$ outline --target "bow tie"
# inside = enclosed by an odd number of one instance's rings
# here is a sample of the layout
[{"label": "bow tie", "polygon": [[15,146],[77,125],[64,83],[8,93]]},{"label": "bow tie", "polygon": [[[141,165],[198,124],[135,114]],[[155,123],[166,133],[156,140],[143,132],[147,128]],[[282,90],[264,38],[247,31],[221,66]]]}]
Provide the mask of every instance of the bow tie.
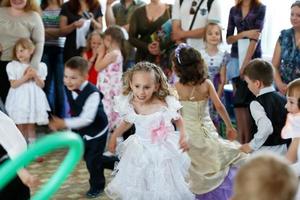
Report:
[{"label": "bow tie", "polygon": [[74,93],[80,94],[81,92],[81,90],[80,89],[76,89],[72,91],[76,92]]}]

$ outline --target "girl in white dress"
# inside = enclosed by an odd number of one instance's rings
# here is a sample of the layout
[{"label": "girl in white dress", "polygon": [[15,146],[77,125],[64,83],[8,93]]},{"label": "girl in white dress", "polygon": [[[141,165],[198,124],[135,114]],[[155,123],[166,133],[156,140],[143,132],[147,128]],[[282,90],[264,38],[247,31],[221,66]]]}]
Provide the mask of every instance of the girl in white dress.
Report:
[{"label": "girl in white dress", "polygon": [[[298,176],[300,177],[300,78],[298,78],[288,84],[287,89],[287,102],[286,106],[287,110],[289,113],[287,117],[286,125],[285,126],[282,130],[282,138],[286,139],[288,138],[292,138],[292,141],[290,145],[286,156],[288,160],[292,163],[292,167],[295,171]],[[300,199],[300,187],[298,193],[296,199]]]},{"label": "girl in white dress", "polygon": [[[115,169],[116,175],[105,190],[107,195],[112,199],[133,200],[193,200],[195,196],[191,193],[185,180],[190,161],[186,154],[182,152],[187,150],[187,146],[183,124],[181,116],[177,111],[181,108],[179,101],[171,94],[166,78],[161,69],[154,64],[147,62],[140,62],[126,72],[124,76],[124,83],[123,96],[118,96],[116,109],[120,114],[123,120],[118,128],[116,128],[111,137],[109,144],[110,151],[114,152],[116,145],[116,138],[121,135],[134,124],[137,131],[126,140],[117,148],[117,152],[120,157],[120,161]],[[179,132],[179,137],[175,132],[173,121]]]},{"label": "girl in white dress", "polygon": [[[224,104],[223,92],[226,81],[226,65],[230,57],[230,54],[220,49],[219,46],[222,42],[222,29],[219,24],[213,23],[209,23],[206,27],[204,37],[205,45],[205,49],[200,50],[201,55],[207,65],[208,69],[208,74],[210,79],[214,85],[217,92],[218,96]],[[211,101],[209,101],[210,111],[210,115],[218,131],[220,132],[220,124],[221,120],[216,109]]]},{"label": "girl in white dress", "polygon": [[44,81],[46,77],[47,73],[47,67],[44,63],[40,63],[38,71],[30,66],[30,61],[35,49],[34,45],[30,39],[26,38],[20,38],[16,43],[14,47],[13,57],[14,60],[8,64],[6,69],[11,86],[5,103],[5,107],[9,116],[12,118],[15,123],[29,143],[34,142],[36,137],[35,130],[35,124],[48,124],[48,115],[47,111],[51,111],[45,94],[42,89],[44,86]]}]

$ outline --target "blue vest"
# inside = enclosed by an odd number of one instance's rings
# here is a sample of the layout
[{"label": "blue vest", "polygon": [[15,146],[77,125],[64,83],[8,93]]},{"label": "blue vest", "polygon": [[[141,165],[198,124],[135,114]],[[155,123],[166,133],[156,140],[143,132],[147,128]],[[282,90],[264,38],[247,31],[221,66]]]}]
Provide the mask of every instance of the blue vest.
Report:
[{"label": "blue vest", "polygon": [[76,117],[79,116],[87,99],[92,93],[97,92],[99,93],[101,99],[100,100],[94,121],[92,123],[85,127],[77,129],[72,129],[72,131],[76,132],[82,136],[87,135],[92,137],[97,135],[98,134],[107,127],[108,123],[108,120],[103,107],[102,100],[103,96],[100,92],[95,86],[90,83],[88,83],[80,93],[76,99],[74,101],[71,91],[70,91],[66,89],[67,96],[70,107],[72,117]]},{"label": "blue vest", "polygon": [[[286,144],[290,141],[289,140],[285,140],[281,138],[281,131],[285,124],[286,119],[287,115],[287,111],[285,108],[286,102],[286,98],[278,93],[279,92],[272,91],[274,92],[269,92],[264,94],[257,97],[256,96],[256,101],[258,101],[264,109],[268,118],[269,118],[272,124],[273,128],[273,132],[267,139],[263,145],[264,146],[273,146],[277,145]],[[254,135],[257,131],[257,127],[255,123],[253,123],[252,134]]]}]

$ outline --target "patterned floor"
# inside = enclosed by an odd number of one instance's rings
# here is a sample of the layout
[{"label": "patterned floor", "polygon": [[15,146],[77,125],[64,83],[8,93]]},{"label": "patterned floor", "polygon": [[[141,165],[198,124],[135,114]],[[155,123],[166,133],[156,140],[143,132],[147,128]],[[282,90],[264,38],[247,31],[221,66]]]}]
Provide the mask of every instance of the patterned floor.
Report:
[{"label": "patterned floor", "polygon": [[[84,161],[80,161],[80,162],[76,168],[73,172],[60,188],[59,191],[50,199],[57,200],[69,200],[73,199],[80,200],[86,199],[85,196],[85,192],[89,189],[88,180],[89,175],[88,174]],[[54,173],[66,154],[66,150],[58,150],[56,151],[44,156],[44,161],[40,163],[38,162],[33,162],[28,168],[32,174],[37,175],[43,184],[46,183],[50,176]],[[103,194],[97,198],[93,198],[96,200],[108,200],[109,198],[104,194]],[[107,178],[107,182],[110,181],[111,170],[105,170],[105,174]],[[36,192],[39,188],[33,188],[32,193]]]}]

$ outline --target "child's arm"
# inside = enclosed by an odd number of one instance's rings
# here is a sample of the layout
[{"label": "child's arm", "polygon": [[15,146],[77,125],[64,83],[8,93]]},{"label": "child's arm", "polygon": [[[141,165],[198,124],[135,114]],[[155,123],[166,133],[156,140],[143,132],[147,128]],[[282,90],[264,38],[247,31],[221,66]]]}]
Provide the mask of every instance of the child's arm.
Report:
[{"label": "child's arm", "polygon": [[43,88],[45,84],[43,79],[41,79],[41,78],[35,69],[30,67],[31,68],[27,71],[30,71],[27,73],[30,73],[33,79],[40,88]]},{"label": "child's arm", "polygon": [[217,93],[219,98],[221,98],[223,93],[225,82],[226,84],[226,67],[227,66],[223,65],[220,70],[220,82],[218,86],[218,90]]},{"label": "child's arm", "polygon": [[28,170],[23,168],[24,169],[22,169],[18,171],[18,175],[23,183],[29,187],[31,188],[34,187],[38,186],[40,184],[40,180],[35,176],[31,175]]},{"label": "child's arm", "polygon": [[252,116],[255,121],[257,128],[257,132],[255,133],[253,138],[249,143],[242,145],[241,150],[247,153],[258,150],[264,144],[267,139],[273,132],[273,127],[272,123],[268,117],[267,116],[264,109],[259,102],[253,100],[250,104],[250,111]]},{"label": "child's arm", "polygon": [[174,120],[175,124],[179,131],[180,135],[179,143],[180,147],[183,151],[187,151],[188,149],[188,145],[186,139],[186,137],[183,120],[181,116],[178,118],[180,119]]},{"label": "child's arm", "polygon": [[123,120],[117,128],[115,129],[110,138],[108,146],[108,150],[113,153],[114,153],[116,148],[117,138],[123,135],[124,131],[125,132],[131,128],[133,124],[127,122]]},{"label": "child's arm", "polygon": [[288,151],[286,155],[286,157],[291,163],[295,163],[297,160],[297,152],[299,144],[299,142],[300,138],[294,138],[291,143],[288,149]]},{"label": "child's arm", "polygon": [[49,123],[49,127],[53,130],[57,130],[67,128],[73,129],[77,129],[88,126],[90,124],[94,121],[98,108],[99,103],[101,103],[100,98],[100,94],[97,92],[93,92],[87,99],[83,106],[82,111],[79,115],[79,116],[63,119],[53,116]]},{"label": "child's arm", "polygon": [[25,83],[31,79],[32,79],[32,75],[29,73],[28,72],[31,67],[27,67],[25,71],[24,72],[23,76],[19,79],[16,79],[16,76],[12,73],[11,69],[15,66],[12,66],[11,63],[8,64],[6,69],[10,80],[10,84],[12,88],[16,88],[20,86],[24,83]]},{"label": "child's arm", "polygon": [[217,94],[212,83],[208,78],[206,81],[207,85],[208,83],[209,91],[209,95],[217,111],[223,120],[226,126],[227,137],[229,140],[233,140],[236,139],[237,135],[236,131],[233,127],[229,116],[227,111],[224,106]]},{"label": "child's arm", "polygon": [[[113,63],[117,58],[117,53],[115,51],[111,51],[111,52],[106,53],[103,58],[100,54],[102,52],[99,52],[99,55],[96,61],[95,66],[95,70],[99,72],[100,71],[101,71],[106,68],[109,64]],[[104,54],[103,52],[102,54]]]}]

